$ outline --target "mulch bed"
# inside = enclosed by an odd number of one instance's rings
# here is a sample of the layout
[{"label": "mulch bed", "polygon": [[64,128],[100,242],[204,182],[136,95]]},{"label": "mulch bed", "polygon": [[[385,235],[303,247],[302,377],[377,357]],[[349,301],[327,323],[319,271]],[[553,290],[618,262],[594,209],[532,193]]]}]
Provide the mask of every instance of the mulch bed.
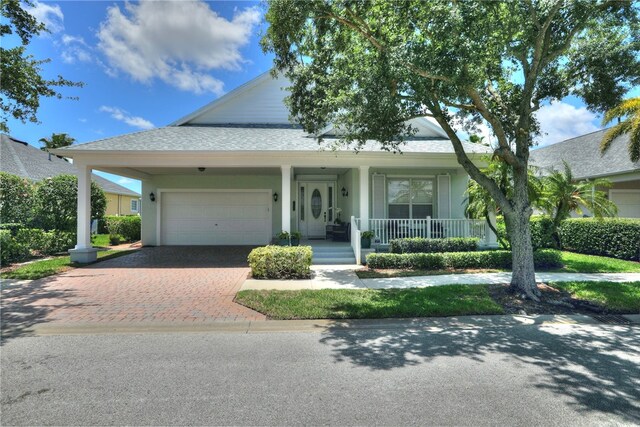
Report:
[{"label": "mulch bed", "polygon": [[510,291],[509,284],[498,284],[494,285],[490,285],[488,289],[491,296],[498,304],[502,306],[506,314],[520,314],[524,315],[539,314],[583,314],[590,315],[607,313],[606,309],[599,305],[573,298],[565,291],[559,290],[545,284],[539,284],[538,287],[542,294],[539,302],[524,299]]}]

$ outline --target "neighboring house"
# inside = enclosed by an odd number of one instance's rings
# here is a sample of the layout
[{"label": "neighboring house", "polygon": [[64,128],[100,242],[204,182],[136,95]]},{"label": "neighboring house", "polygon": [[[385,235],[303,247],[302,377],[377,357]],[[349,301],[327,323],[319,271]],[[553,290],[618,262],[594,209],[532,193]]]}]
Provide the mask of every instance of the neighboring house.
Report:
[{"label": "neighboring house", "polygon": [[[325,129],[322,150],[315,135],[310,135],[289,122],[289,113],[283,101],[288,83],[283,79],[274,79],[266,73],[168,126],[72,146],[54,151],[75,160],[81,181],[95,168],[142,180],[142,241],[144,245],[265,245],[281,230],[301,232],[303,239],[324,239],[338,217],[349,224],[354,219],[350,235],[357,237],[361,231],[372,230],[378,243],[385,244],[391,237],[410,236],[477,236],[492,244],[494,238],[486,234],[484,221],[465,219],[465,193],[469,177],[457,162],[452,146],[445,133],[434,121],[422,117],[411,121],[418,131],[401,149],[402,155],[380,150],[379,144],[371,141],[357,153],[348,148],[329,149],[337,137],[335,128]],[[465,144],[467,152],[480,164],[490,149],[480,144]],[[77,254],[90,252],[83,221],[79,222]],[[88,203],[85,190],[80,189],[82,203]]]},{"label": "neighboring house", "polygon": [[600,153],[600,144],[607,130],[601,130],[530,151],[530,163],[541,168],[543,172],[552,170],[563,171],[563,160],[569,165],[576,180],[584,180],[598,178],[605,178],[612,182],[612,187],[603,190],[608,191],[609,197],[618,207],[618,217],[640,218],[640,162],[631,162],[628,151],[629,135],[623,135],[614,140],[605,154]]},{"label": "neighboring house", "polygon": [[[76,175],[77,171],[74,165],[64,160],[5,134],[0,134],[1,142],[0,171],[10,173],[36,182],[44,179],[62,174],[69,174]],[[92,173],[92,180],[102,188],[105,193],[107,201],[106,215],[137,215],[140,211],[140,195],[135,192]]]}]

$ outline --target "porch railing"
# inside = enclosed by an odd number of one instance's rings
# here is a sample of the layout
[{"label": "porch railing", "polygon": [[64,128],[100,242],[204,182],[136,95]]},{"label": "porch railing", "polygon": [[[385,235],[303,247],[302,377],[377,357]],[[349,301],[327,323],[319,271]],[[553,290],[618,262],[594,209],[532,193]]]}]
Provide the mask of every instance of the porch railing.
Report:
[{"label": "porch railing", "polygon": [[390,240],[400,238],[411,238],[415,237],[426,238],[476,237],[482,241],[486,240],[486,225],[484,220],[468,219],[433,219],[429,217],[425,219],[369,219],[369,230],[374,233],[374,239],[377,244],[388,245]]},{"label": "porch railing", "polygon": [[351,244],[356,260],[356,264],[359,265],[361,264],[361,232],[359,229],[359,219],[357,219],[352,215],[350,220],[351,224],[350,228],[351,232],[350,238]]}]

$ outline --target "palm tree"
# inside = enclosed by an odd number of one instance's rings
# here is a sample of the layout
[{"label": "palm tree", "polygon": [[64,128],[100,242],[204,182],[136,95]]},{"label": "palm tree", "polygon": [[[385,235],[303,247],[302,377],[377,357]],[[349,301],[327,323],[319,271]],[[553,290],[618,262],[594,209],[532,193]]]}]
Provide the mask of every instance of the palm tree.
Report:
[{"label": "palm tree", "polygon": [[[70,146],[77,140],[65,133],[57,134],[53,132],[50,138],[42,138],[38,140],[45,145],[40,149],[43,151],[48,151],[52,149],[60,148]],[[56,156],[62,159],[62,156]]]},{"label": "palm tree", "polygon": [[[502,237],[490,221],[490,213],[500,214],[500,210],[490,194],[474,180],[470,180],[468,185],[466,202],[468,203],[466,210],[467,215],[472,218],[485,219],[489,227],[496,235],[502,247],[509,247],[509,242]],[[490,162],[488,167],[483,172],[496,182],[502,191],[508,194],[513,192],[512,169],[508,164],[496,158]],[[540,179],[536,175],[534,166],[529,168],[529,197],[531,202],[535,207],[542,194],[542,184]],[[508,229],[507,231],[507,240],[508,238]]]},{"label": "palm tree", "polygon": [[587,209],[597,218],[617,215],[617,206],[608,199],[605,192],[597,189],[611,186],[610,180],[602,179],[575,182],[571,169],[564,161],[564,172],[556,171],[543,179],[544,191],[540,205],[552,219],[554,237],[559,244],[559,237],[557,231],[561,223],[574,212],[583,215],[583,208]]},{"label": "palm tree", "polygon": [[[600,147],[603,153],[609,148],[614,139],[623,134],[630,134],[628,149],[631,161],[637,163],[640,159],[640,97],[636,97],[624,101],[617,106],[608,111],[603,118],[603,125],[608,124],[617,118],[619,122],[608,130],[605,135]],[[625,120],[620,120],[625,116]]]}]

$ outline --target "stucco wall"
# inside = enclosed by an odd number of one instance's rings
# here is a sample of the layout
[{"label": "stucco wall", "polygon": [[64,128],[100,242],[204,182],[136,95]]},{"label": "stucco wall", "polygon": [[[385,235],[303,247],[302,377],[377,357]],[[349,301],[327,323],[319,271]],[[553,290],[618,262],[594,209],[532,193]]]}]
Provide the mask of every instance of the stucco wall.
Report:
[{"label": "stucco wall", "polygon": [[138,197],[132,196],[120,195],[112,193],[105,193],[107,201],[106,215],[136,215],[140,212],[133,212],[131,209],[131,200],[139,199]]}]

